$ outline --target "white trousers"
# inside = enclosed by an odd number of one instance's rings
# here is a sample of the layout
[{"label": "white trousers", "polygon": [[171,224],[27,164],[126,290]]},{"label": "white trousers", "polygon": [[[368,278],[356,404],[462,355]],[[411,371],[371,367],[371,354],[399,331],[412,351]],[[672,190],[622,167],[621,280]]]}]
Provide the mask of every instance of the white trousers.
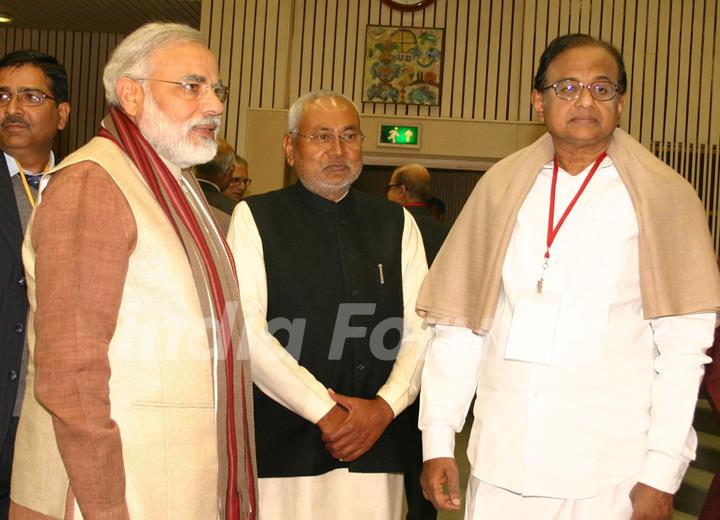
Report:
[{"label": "white trousers", "polygon": [[592,497],[581,499],[569,499],[542,497],[527,497],[483,482],[471,475],[467,486],[465,520],[604,520],[629,520],[632,514],[632,506],[628,494],[637,481],[635,478],[629,479]]},{"label": "white trousers", "polygon": [[402,473],[352,473],[345,469],[337,469],[322,475],[306,477],[259,478],[259,512],[261,520],[399,520],[401,516],[402,502],[404,489]]}]

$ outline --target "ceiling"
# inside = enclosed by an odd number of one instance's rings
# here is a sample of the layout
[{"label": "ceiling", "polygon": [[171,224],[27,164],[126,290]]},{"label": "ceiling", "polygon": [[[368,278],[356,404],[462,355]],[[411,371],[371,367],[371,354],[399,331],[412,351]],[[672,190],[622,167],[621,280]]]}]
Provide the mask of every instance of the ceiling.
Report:
[{"label": "ceiling", "polygon": [[199,28],[202,0],[0,0],[0,13],[11,14],[15,19],[14,23],[1,26],[28,29],[37,29],[128,34],[147,21],[167,21],[180,22]]}]

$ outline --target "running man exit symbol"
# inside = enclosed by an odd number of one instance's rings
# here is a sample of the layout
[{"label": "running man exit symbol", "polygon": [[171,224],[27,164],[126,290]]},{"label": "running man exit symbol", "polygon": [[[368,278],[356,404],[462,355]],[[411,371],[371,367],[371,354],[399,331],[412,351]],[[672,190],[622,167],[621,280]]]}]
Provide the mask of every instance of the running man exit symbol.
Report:
[{"label": "running man exit symbol", "polygon": [[398,146],[402,146],[419,147],[419,140],[420,126],[381,125],[379,144],[383,145]]}]

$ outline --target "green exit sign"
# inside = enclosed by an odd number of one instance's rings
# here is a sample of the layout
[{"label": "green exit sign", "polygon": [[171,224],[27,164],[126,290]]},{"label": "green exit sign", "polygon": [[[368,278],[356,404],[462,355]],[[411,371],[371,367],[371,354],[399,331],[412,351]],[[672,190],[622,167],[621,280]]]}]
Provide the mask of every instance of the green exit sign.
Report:
[{"label": "green exit sign", "polygon": [[420,130],[420,126],[394,125],[380,124],[379,145],[404,147],[419,148]]}]

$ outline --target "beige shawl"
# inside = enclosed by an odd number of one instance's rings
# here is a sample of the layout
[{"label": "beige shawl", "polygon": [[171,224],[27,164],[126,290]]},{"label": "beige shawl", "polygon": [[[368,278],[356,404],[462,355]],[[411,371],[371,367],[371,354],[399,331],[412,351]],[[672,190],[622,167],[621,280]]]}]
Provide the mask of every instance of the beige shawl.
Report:
[{"label": "beige shawl", "polygon": [[[624,131],[616,128],[607,150],[630,195],[638,219],[640,279],[644,315],[646,319],[720,309],[720,278],[704,209],[691,185]],[[427,322],[463,326],[483,334],[490,329],[499,297],[502,267],[519,210],[543,166],[553,158],[554,148],[551,136],[547,133],[534,143],[497,163],[480,179],[448,236],[424,282],[417,300],[417,311]]]}]

